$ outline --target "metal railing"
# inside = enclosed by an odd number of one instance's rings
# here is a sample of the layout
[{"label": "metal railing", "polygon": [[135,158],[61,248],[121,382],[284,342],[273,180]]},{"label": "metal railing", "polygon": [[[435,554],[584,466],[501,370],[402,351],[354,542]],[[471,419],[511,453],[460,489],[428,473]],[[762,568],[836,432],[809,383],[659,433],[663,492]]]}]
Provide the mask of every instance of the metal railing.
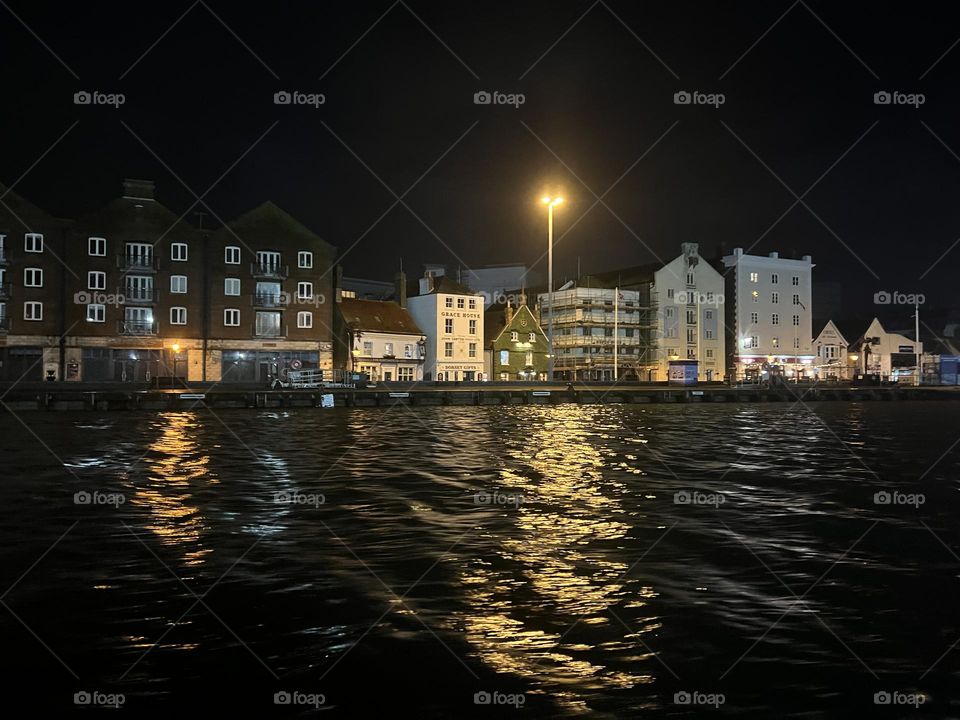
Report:
[{"label": "metal railing", "polygon": [[259,327],[255,322],[252,327],[252,336],[259,338],[283,338],[287,337],[287,325],[283,323],[276,327],[271,326],[267,327]]},{"label": "metal railing", "polygon": [[124,299],[126,304],[136,304],[143,303],[152,304],[157,302],[158,293],[156,288],[131,287],[127,286],[124,291]]},{"label": "metal railing", "polygon": [[117,256],[117,265],[120,270],[125,271],[156,271],[157,267],[156,255],[150,254],[122,254]]},{"label": "metal railing", "polygon": [[273,293],[255,293],[251,298],[252,305],[256,307],[283,308],[286,305],[284,293],[275,294]]},{"label": "metal railing", "polygon": [[158,326],[156,322],[138,321],[132,321],[122,320],[118,322],[118,331],[119,335],[136,336],[153,335],[157,334]]},{"label": "metal railing", "polygon": [[288,275],[289,266],[277,263],[269,263],[253,262],[250,271],[253,277],[286,278]]}]

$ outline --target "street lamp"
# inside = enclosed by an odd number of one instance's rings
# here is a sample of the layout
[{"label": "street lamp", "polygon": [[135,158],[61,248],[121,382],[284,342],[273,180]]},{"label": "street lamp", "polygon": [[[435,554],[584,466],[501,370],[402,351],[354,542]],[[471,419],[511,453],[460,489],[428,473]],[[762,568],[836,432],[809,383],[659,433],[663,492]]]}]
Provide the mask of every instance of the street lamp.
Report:
[{"label": "street lamp", "polygon": [[549,347],[548,370],[548,380],[553,383],[554,377],[554,367],[555,363],[553,327],[553,215],[554,207],[563,203],[564,199],[560,196],[553,198],[545,195],[541,200],[548,207],[548,339]]}]

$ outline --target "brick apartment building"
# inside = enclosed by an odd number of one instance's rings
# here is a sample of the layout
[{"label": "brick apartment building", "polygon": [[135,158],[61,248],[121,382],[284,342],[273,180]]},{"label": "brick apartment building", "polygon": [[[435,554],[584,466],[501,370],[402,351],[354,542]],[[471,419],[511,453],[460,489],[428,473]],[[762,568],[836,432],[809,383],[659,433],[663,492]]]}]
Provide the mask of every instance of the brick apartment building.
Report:
[{"label": "brick apartment building", "polygon": [[0,206],[0,379],[8,381],[51,379],[73,382],[147,382],[158,377],[177,377],[193,381],[222,382],[264,382],[287,367],[332,369],[332,330],[333,264],[335,249],[269,201],[214,231],[199,230],[156,200],[152,181],[125,180],[122,195],[100,209],[73,220],[56,219],[13,193],[6,193]]}]

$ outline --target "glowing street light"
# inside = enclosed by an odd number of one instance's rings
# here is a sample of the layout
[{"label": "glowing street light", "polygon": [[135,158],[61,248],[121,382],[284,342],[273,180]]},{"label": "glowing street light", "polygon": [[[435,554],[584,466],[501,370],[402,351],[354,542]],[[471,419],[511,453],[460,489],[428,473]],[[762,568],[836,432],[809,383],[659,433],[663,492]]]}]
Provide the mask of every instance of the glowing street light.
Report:
[{"label": "glowing street light", "polygon": [[541,202],[547,206],[548,212],[548,340],[549,344],[548,367],[548,380],[552,382],[554,378],[554,354],[553,321],[553,217],[554,207],[562,204],[565,199],[561,196],[553,197],[545,196],[541,198]]}]

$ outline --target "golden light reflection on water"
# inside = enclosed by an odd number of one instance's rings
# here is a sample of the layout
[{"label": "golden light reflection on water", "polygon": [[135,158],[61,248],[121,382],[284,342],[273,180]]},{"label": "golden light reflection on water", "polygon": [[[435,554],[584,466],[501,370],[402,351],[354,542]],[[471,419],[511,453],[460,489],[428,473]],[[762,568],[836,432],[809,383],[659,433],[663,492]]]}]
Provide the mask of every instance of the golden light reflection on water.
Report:
[{"label": "golden light reflection on water", "polygon": [[[598,541],[607,547],[625,537],[630,526],[618,498],[627,492],[625,486],[602,470],[615,467],[618,471],[639,472],[632,463],[628,468],[603,456],[615,454],[601,447],[605,440],[598,430],[597,409],[574,406],[559,406],[541,409],[527,408],[538,416],[516,418],[526,433],[502,438],[507,465],[499,470],[500,492],[520,492],[527,500],[513,511],[517,530],[501,541],[494,562],[478,561],[462,580],[470,608],[462,623],[467,639],[482,660],[499,672],[511,673],[551,686],[550,692],[570,709],[585,709],[581,689],[624,688],[653,681],[653,677],[615,670],[587,660],[585,652],[619,650],[633,661],[652,658],[636,635],[656,628],[656,618],[648,618],[632,633],[611,618],[608,608],[624,600],[630,608],[642,608],[654,593],[650,587],[634,590],[628,598],[622,578],[629,565],[593,549]],[[576,622],[591,626],[610,626],[603,633],[611,642],[594,645],[574,644],[562,635]]]},{"label": "golden light reflection on water", "polygon": [[219,483],[218,477],[209,469],[210,457],[202,452],[194,437],[200,423],[196,413],[164,413],[157,417],[156,425],[161,432],[142,461],[149,468],[146,483],[138,486],[132,496],[130,504],[146,509],[150,516],[144,527],[156,535],[163,544],[181,549],[187,565],[200,565],[211,551],[202,544],[205,523],[199,507],[192,502],[197,488]]}]

